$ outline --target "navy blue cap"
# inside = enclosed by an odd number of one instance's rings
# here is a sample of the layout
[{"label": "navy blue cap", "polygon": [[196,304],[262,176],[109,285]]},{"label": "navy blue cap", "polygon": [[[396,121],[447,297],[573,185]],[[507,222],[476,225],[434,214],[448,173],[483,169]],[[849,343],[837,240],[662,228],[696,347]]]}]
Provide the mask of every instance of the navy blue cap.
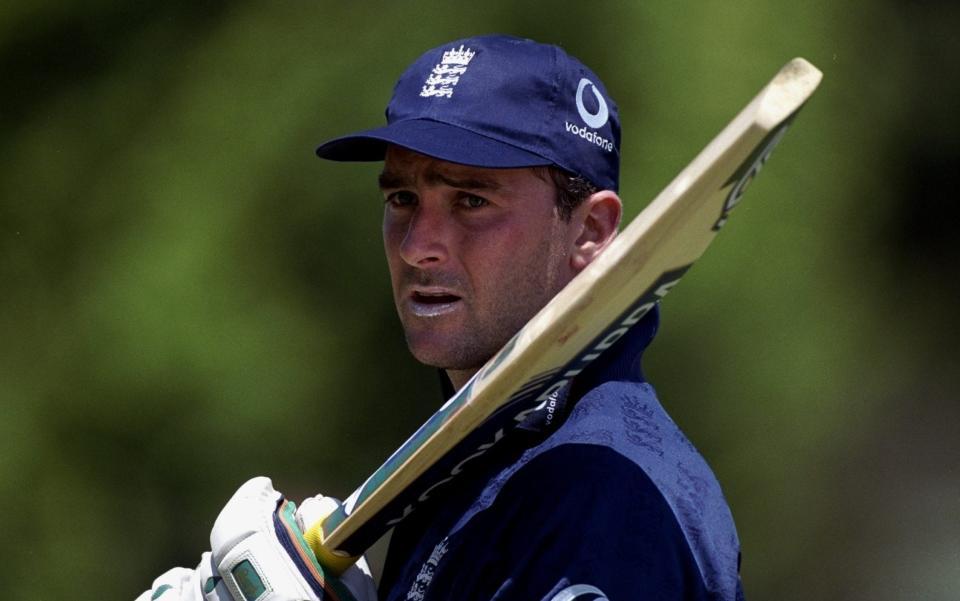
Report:
[{"label": "navy blue cap", "polygon": [[382,161],[389,143],[443,160],[477,167],[500,168],[552,165],[585,178],[602,189],[618,190],[619,177],[620,129],[617,107],[598,77],[587,67],[558,47],[502,35],[490,35],[457,40],[426,52],[401,75],[386,110],[387,125],[331,140],[319,146],[316,152],[322,158],[341,161]]}]

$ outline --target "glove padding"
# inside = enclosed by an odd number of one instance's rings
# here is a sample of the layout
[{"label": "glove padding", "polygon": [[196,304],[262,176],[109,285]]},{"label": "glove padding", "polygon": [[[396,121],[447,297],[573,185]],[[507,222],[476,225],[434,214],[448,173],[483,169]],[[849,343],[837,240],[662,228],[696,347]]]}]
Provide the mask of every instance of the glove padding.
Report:
[{"label": "glove padding", "polygon": [[214,567],[210,552],[205,552],[202,556],[200,563],[195,570],[179,567],[169,570],[154,580],[150,590],[146,591],[137,597],[136,601],[234,601],[224,585],[221,578],[213,575]]},{"label": "glove padding", "polygon": [[157,579],[151,590],[138,597],[137,601],[290,601],[376,601],[376,590],[366,562],[362,559],[337,578],[327,575],[303,537],[304,525],[311,525],[329,514],[338,505],[335,500],[325,497],[308,498],[299,510],[274,489],[270,478],[260,477],[246,482],[233,496],[218,516],[211,534],[212,553],[205,554],[197,570],[173,569]]}]

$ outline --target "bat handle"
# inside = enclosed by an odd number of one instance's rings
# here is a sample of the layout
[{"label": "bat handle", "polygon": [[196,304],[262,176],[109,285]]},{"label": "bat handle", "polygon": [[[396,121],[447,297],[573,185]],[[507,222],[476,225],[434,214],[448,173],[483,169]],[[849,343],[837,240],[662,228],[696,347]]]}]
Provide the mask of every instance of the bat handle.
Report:
[{"label": "bat handle", "polygon": [[351,556],[342,551],[331,550],[324,544],[323,519],[317,521],[304,532],[304,537],[307,543],[316,556],[318,561],[327,573],[333,576],[339,576],[359,560],[360,556]]}]

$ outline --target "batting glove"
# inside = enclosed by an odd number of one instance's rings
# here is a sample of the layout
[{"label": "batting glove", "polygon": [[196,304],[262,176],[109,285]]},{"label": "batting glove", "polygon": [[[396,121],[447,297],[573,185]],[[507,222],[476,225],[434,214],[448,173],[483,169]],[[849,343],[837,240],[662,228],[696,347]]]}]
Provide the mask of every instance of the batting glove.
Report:
[{"label": "batting glove", "polygon": [[314,497],[306,500],[299,509],[274,489],[270,478],[260,477],[246,482],[233,496],[218,516],[211,534],[212,553],[206,555],[197,570],[174,569],[159,577],[151,590],[138,597],[137,601],[376,601],[376,590],[368,567],[363,558],[335,579],[324,571],[304,538],[305,525],[312,525],[336,509],[337,502],[329,497]]},{"label": "batting glove", "polygon": [[155,579],[150,589],[139,595],[135,601],[234,601],[224,585],[220,577],[214,577],[215,566],[213,564],[210,552],[205,552],[202,557],[201,562],[195,570],[179,567],[171,569]]}]

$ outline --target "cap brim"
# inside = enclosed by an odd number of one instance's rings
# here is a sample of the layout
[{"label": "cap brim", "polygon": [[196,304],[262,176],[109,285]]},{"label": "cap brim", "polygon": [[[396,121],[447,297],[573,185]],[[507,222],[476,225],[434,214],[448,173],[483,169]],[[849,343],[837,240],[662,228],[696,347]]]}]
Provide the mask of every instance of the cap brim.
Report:
[{"label": "cap brim", "polygon": [[552,161],[536,154],[457,126],[430,120],[414,119],[399,121],[384,127],[373,129],[334,139],[319,146],[315,152],[321,158],[338,161],[379,161],[384,159],[388,144],[394,144],[445,161],[478,167],[503,168],[551,165]]}]

